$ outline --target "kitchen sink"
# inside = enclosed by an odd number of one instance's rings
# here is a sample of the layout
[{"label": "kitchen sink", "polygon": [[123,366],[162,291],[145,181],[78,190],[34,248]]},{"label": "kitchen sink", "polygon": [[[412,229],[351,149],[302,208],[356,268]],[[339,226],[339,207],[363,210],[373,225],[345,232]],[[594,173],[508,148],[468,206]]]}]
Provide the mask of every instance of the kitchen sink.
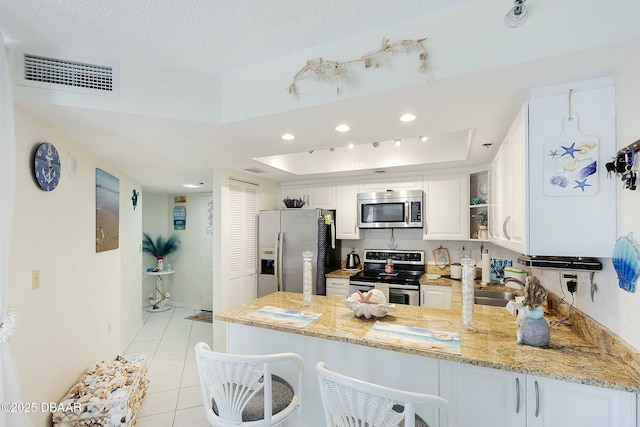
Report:
[{"label": "kitchen sink", "polygon": [[511,292],[507,291],[476,289],[474,292],[474,300],[475,304],[483,305],[498,306],[506,306],[509,301],[515,300],[516,293]]}]

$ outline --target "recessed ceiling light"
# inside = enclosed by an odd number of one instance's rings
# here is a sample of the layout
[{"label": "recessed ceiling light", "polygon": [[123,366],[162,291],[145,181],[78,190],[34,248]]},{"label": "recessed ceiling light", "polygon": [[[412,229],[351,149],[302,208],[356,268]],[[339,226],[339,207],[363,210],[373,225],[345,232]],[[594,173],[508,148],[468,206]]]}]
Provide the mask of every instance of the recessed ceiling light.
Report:
[{"label": "recessed ceiling light", "polygon": [[395,139],[394,141],[394,145],[396,146],[400,146],[401,144],[401,139]]},{"label": "recessed ceiling light", "polygon": [[429,139],[428,138],[427,136],[421,136],[419,137],[420,141],[425,142]]},{"label": "recessed ceiling light", "polygon": [[284,134],[280,137],[284,140],[290,141],[295,139],[295,136],[289,133],[286,133]]},{"label": "recessed ceiling light", "polygon": [[334,129],[337,131],[342,133],[347,132],[351,129],[350,128],[347,124],[340,124]]},{"label": "recessed ceiling light", "polygon": [[416,115],[410,113],[406,113],[399,118],[400,121],[405,122],[411,122],[415,120],[416,119]]},{"label": "recessed ceiling light", "polygon": [[348,146],[349,149],[353,149],[354,148],[354,144],[353,143],[349,143]]}]

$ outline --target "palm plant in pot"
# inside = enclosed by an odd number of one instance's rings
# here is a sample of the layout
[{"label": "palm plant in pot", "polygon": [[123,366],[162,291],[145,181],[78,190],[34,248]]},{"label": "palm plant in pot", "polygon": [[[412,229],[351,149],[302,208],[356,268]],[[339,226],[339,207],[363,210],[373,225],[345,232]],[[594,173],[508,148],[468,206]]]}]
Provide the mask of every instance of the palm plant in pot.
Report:
[{"label": "palm plant in pot", "polygon": [[157,261],[157,265],[154,271],[163,271],[163,261],[166,256],[177,251],[181,243],[177,235],[173,235],[166,239],[162,236],[158,236],[155,242],[149,234],[143,232],[143,239],[142,246],[143,252],[149,253],[155,257]]}]

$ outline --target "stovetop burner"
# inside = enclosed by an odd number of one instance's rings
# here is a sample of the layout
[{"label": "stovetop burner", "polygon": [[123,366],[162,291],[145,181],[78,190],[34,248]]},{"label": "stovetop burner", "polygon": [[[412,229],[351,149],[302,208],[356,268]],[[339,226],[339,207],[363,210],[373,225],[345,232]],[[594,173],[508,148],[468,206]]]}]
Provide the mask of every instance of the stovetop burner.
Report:
[{"label": "stovetop burner", "polygon": [[[372,283],[400,284],[408,286],[419,286],[420,277],[425,273],[424,260],[424,251],[374,250],[364,250],[364,270],[350,277],[350,280],[354,281]],[[393,273],[385,273],[385,263],[387,259],[392,259],[394,263],[394,269]]]}]

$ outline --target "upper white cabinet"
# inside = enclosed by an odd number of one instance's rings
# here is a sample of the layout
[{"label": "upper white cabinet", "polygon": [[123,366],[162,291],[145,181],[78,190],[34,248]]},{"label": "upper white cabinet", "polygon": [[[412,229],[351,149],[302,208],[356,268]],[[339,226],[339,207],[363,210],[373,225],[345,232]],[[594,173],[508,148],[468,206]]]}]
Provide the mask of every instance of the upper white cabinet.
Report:
[{"label": "upper white cabinet", "polygon": [[336,239],[359,239],[359,230],[357,222],[357,204],[358,182],[345,182],[336,184],[337,201],[336,214]]},{"label": "upper white cabinet", "polygon": [[400,191],[423,190],[423,176],[415,176],[413,177],[403,177],[374,180],[359,180],[359,192],[373,192],[396,191]]},{"label": "upper white cabinet", "polygon": [[[619,180],[608,179],[605,165],[617,151],[616,136],[615,90],[611,78],[601,78],[559,88],[554,95],[534,92],[529,104],[529,137],[528,156],[530,190],[528,194],[529,214],[529,255],[554,255],[611,257],[616,238],[616,188]],[[554,177],[551,169],[546,167],[553,154],[554,147],[561,147],[557,154],[581,175],[564,181]],[[595,174],[587,176],[592,160],[597,168]],[[571,108],[572,120],[568,120],[570,89],[574,89],[571,95]],[[567,186],[551,185],[558,182]],[[588,150],[587,155],[579,155]]]},{"label": "upper white cabinet", "polygon": [[[319,184],[282,184],[280,187],[280,201],[287,198],[293,199],[295,198],[304,200],[306,203],[303,208],[314,209],[312,208],[331,209],[336,209],[336,189],[334,183],[323,183]],[[284,206],[281,201],[281,205]]]},{"label": "upper white cabinet", "polygon": [[610,257],[616,240],[616,209],[615,180],[608,179],[604,165],[616,153],[615,130],[615,89],[610,78],[602,78],[554,87],[533,90],[531,99],[520,111],[492,162],[490,173],[489,240],[514,251],[531,255]]},{"label": "upper white cabinet", "polygon": [[428,177],[424,177],[424,184],[425,202],[423,208],[423,240],[469,240],[469,177],[468,173]]},{"label": "upper white cabinet", "polygon": [[493,242],[517,252],[524,253],[526,249],[525,225],[527,221],[525,208],[527,187],[526,182],[526,163],[525,151],[527,139],[528,107],[525,103],[511,126],[492,163],[490,177],[490,192],[489,227],[489,239]]}]

